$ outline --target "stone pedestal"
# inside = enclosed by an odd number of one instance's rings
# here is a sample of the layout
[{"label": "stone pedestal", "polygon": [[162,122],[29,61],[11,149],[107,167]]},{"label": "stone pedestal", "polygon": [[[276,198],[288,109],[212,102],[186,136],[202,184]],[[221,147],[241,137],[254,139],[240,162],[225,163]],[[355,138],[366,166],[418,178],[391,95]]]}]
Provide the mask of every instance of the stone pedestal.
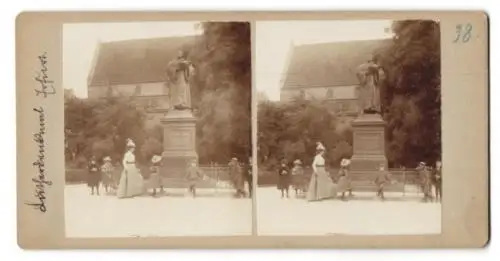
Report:
[{"label": "stone pedestal", "polygon": [[378,170],[380,164],[383,163],[387,168],[387,159],[385,155],[385,122],[379,114],[364,114],[359,116],[352,122],[353,132],[353,155],[351,159],[351,170],[356,171],[374,171]]},{"label": "stone pedestal", "polygon": [[170,110],[161,121],[164,130],[163,143],[162,175],[168,177],[184,177],[188,164],[194,160],[198,161],[198,156],[196,152],[196,119],[190,110]]}]

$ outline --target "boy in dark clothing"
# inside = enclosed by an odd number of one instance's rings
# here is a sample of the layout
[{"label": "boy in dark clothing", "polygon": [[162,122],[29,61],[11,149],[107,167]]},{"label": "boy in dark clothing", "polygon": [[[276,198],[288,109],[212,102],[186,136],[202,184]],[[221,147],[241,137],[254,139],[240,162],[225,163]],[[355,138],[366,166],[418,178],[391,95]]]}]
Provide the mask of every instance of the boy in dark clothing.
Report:
[{"label": "boy in dark clothing", "polygon": [[281,160],[283,161],[278,169],[278,183],[277,187],[281,192],[281,197],[284,198],[285,196],[285,191],[286,193],[286,197],[289,198],[289,194],[290,180],[291,174],[288,166],[287,165],[285,160]]},{"label": "boy in dark clothing", "polygon": [[101,171],[99,166],[95,158],[96,157],[92,157],[88,165],[88,178],[87,183],[88,185],[91,189],[91,195],[94,195],[94,188],[96,191],[98,196],[99,194],[99,188],[101,180]]}]

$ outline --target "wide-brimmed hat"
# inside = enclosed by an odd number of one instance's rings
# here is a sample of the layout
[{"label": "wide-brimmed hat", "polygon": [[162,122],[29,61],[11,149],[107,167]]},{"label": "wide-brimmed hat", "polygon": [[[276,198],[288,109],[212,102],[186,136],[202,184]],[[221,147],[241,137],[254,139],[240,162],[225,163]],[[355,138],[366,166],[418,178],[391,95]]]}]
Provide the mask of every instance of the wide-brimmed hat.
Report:
[{"label": "wide-brimmed hat", "polygon": [[351,161],[348,159],[342,159],[340,164],[342,167],[346,167],[350,165]]},{"label": "wide-brimmed hat", "polygon": [[112,161],[112,159],[108,156],[107,156],[102,160],[106,162]]},{"label": "wide-brimmed hat", "polygon": [[319,151],[324,151],[325,149],[325,148],[321,142],[317,142],[317,145],[316,150]]},{"label": "wide-brimmed hat", "polygon": [[294,164],[298,165],[302,164],[301,160],[299,159],[298,159],[294,161]]},{"label": "wide-brimmed hat", "polygon": [[420,162],[419,165],[421,166],[425,166],[427,164],[424,162]]},{"label": "wide-brimmed hat", "polygon": [[132,139],[128,139],[127,142],[127,148],[135,148],[136,146]]},{"label": "wide-brimmed hat", "polygon": [[153,164],[154,163],[157,163],[161,161],[162,159],[162,157],[158,155],[154,155],[151,160]]}]

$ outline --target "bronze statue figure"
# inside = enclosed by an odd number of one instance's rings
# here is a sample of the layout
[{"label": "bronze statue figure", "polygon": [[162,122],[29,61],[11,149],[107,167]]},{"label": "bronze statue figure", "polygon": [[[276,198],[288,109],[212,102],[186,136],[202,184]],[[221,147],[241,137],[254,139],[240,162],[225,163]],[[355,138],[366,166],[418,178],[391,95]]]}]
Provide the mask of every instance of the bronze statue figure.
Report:
[{"label": "bronze statue figure", "polygon": [[169,86],[169,91],[171,103],[172,107],[176,110],[192,109],[191,99],[190,80],[194,73],[194,67],[191,61],[187,59],[187,56],[185,52],[181,50],[177,58],[169,62],[167,69],[167,82]]},{"label": "bronze statue figure", "polygon": [[380,113],[381,108],[380,103],[380,74],[383,73],[382,68],[372,60],[368,60],[367,62],[359,66],[357,72],[357,76],[360,83],[357,90],[357,97],[359,104],[360,113]]}]

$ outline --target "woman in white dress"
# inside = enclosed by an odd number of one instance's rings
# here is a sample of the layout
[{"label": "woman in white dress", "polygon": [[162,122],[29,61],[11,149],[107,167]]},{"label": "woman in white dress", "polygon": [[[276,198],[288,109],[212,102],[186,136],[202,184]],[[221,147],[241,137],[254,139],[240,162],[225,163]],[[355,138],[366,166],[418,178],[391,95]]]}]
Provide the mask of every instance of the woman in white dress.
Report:
[{"label": "woman in white dress", "polygon": [[313,172],[307,192],[307,201],[315,201],[335,197],[335,185],[328,174],[325,169],[325,161],[323,156],[325,151],[324,146],[319,142],[316,150],[317,152],[312,164]]},{"label": "woman in white dress", "polygon": [[134,156],[135,145],[133,141],[129,139],[127,143],[127,151],[124,156],[123,161],[123,166],[124,168],[122,173],[117,191],[118,198],[123,198],[132,197],[136,196],[141,195],[145,192],[145,187],[143,178],[135,164],[135,154]]}]

